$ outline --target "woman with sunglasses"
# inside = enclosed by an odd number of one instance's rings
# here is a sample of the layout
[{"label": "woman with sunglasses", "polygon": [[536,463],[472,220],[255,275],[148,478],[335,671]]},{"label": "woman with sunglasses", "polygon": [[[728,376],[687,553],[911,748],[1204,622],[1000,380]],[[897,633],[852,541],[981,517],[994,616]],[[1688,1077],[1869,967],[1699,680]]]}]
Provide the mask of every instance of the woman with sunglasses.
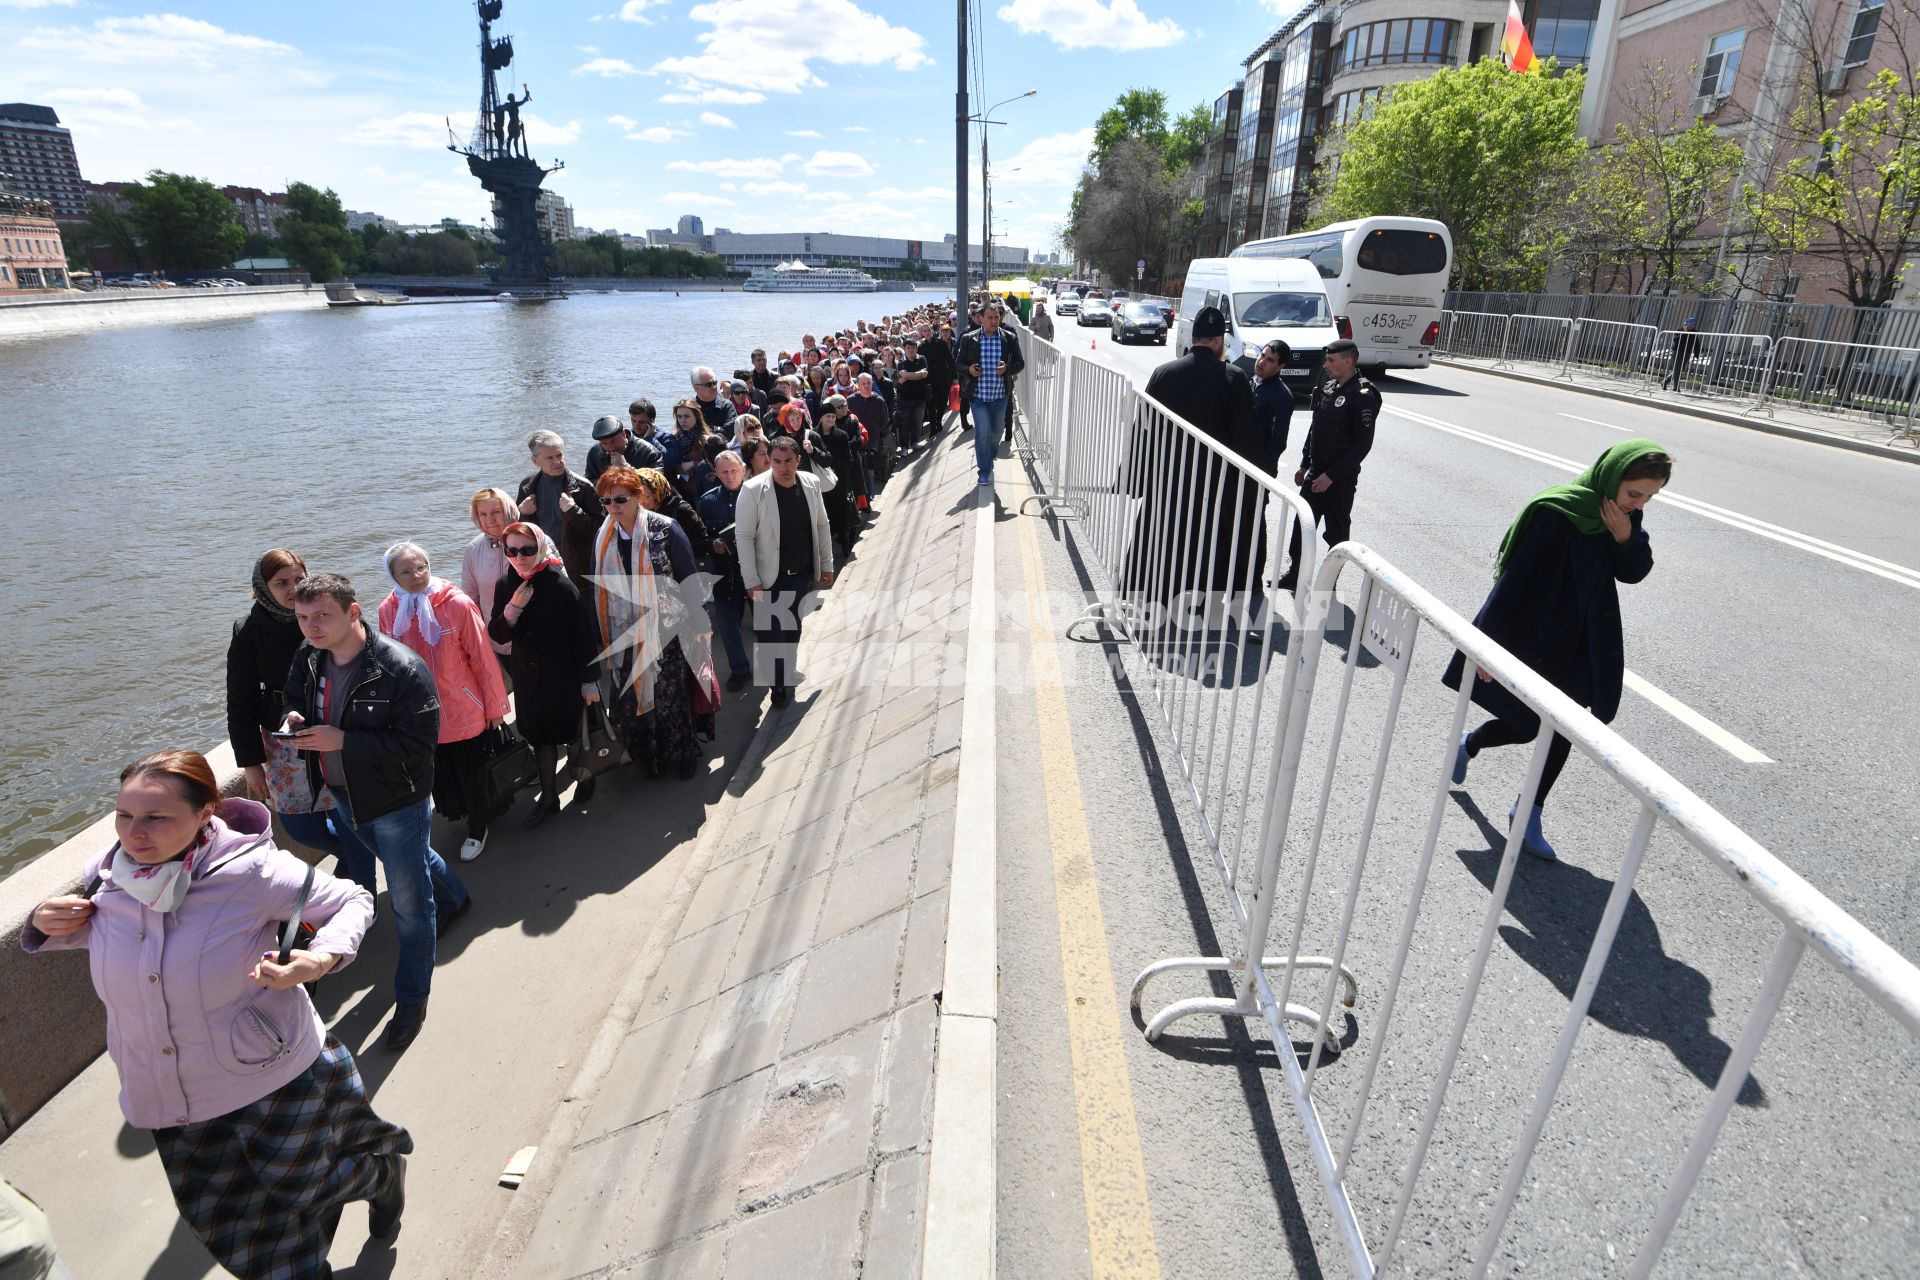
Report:
[{"label": "woman with sunglasses", "polygon": [[691,543],[677,522],[649,508],[642,496],[650,487],[644,472],[620,466],[602,474],[595,490],[610,514],[597,535],[594,607],[613,685],[615,722],[650,779],[657,779],[674,766],[683,780],[696,776],[702,756],[696,721],[696,691],[708,718],[720,703],[712,662],[710,633]]},{"label": "woman with sunglasses", "polygon": [[[551,539],[536,525],[524,521],[511,524],[503,531],[502,546],[513,572],[497,584],[490,633],[495,641],[513,645],[509,661],[515,692],[516,729],[534,749],[540,777],[540,795],[521,825],[533,829],[559,810],[558,762],[561,749],[578,740],[584,706],[601,699],[594,672],[596,645],[576,587],[566,573],[560,554]],[[587,777],[576,787],[575,804],[585,803],[593,793],[594,781]]]},{"label": "woman with sunglasses", "polygon": [[434,807],[451,822],[465,820],[468,834],[458,854],[464,863],[479,858],[487,841],[490,821],[484,777],[487,731],[503,724],[508,711],[507,692],[478,607],[461,589],[431,575],[428,554],[416,543],[400,541],[388,549],[383,560],[394,588],[379,607],[379,631],[410,647],[426,661],[439,697],[440,713],[433,782]]}]

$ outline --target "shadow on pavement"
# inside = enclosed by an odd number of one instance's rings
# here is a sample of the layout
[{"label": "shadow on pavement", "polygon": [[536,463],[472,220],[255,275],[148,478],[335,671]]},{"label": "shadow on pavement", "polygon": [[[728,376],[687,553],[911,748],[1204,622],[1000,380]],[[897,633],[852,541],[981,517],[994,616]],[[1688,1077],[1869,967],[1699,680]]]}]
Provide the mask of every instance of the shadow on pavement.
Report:
[{"label": "shadow on pavement", "polygon": [[[1589,1017],[1614,1031],[1663,1043],[1681,1066],[1711,1090],[1730,1055],[1730,1047],[1711,1032],[1712,984],[1704,974],[1664,953],[1658,927],[1637,890],[1630,896],[1611,952],[1589,1008]],[[1499,932],[1512,951],[1571,999],[1614,881],[1565,862],[1548,863],[1523,855],[1512,879],[1504,910],[1519,923],[1501,925]],[[1497,876],[1507,837],[1465,792],[1454,790],[1451,797],[1488,840],[1485,848],[1455,850],[1468,872],[1490,890]],[[1764,1106],[1768,1101],[1763,1087],[1750,1075],[1737,1098],[1742,1106]]]},{"label": "shadow on pavement", "polygon": [[1390,394],[1441,397],[1465,397],[1470,393],[1417,381],[1405,376],[1389,374],[1385,377],[1374,380],[1384,394]]}]

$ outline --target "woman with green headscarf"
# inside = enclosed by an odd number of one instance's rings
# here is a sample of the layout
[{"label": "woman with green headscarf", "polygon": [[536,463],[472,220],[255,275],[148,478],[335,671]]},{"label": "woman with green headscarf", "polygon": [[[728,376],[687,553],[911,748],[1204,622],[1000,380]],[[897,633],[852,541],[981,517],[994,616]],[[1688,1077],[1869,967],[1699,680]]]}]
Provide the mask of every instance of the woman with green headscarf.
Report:
[{"label": "woman with green headscarf", "polygon": [[[1610,721],[1619,708],[1624,673],[1624,647],[1616,582],[1638,583],[1651,572],[1653,560],[1642,511],[1671,477],[1673,459],[1653,440],[1632,439],[1613,445],[1573,481],[1543,489],[1527,502],[1505,534],[1496,559],[1496,582],[1474,621],[1477,627],[1603,721]],[[1482,748],[1530,743],[1540,731],[1539,717],[1502,686],[1481,673],[1471,699],[1495,717],[1461,737],[1452,774],[1453,783],[1464,783],[1469,762]],[[1522,842],[1527,852],[1550,861],[1558,856],[1542,831],[1542,807],[1571,750],[1567,738],[1554,735]],[[1456,652],[1443,681],[1457,690],[1463,677],[1464,656]]]}]

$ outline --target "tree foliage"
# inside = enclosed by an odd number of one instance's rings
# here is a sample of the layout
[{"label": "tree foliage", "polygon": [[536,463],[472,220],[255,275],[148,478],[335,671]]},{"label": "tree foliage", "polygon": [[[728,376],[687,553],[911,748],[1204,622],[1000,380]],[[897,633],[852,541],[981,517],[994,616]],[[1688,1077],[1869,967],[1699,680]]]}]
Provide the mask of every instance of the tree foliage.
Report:
[{"label": "tree foliage", "polygon": [[1198,104],[1170,122],[1166,97],[1159,89],[1126,89],[1096,121],[1088,163],[1071,196],[1061,239],[1080,258],[1118,280],[1134,280],[1138,261],[1146,260],[1149,277],[1159,281],[1171,266],[1183,264],[1200,227],[1200,202],[1189,200],[1194,171],[1204,153],[1212,126],[1211,112]]},{"label": "tree foliage", "polygon": [[445,232],[434,232],[416,236],[390,235],[380,240],[374,252],[374,264],[384,273],[398,275],[464,276],[474,274],[479,266],[474,246],[470,239]]},{"label": "tree foliage", "polygon": [[295,265],[308,271],[315,281],[339,278],[361,245],[348,228],[346,215],[339,198],[332,189],[321,190],[304,182],[289,183],[286,193],[287,211],[278,222],[277,233],[286,255]]},{"label": "tree foliage", "polygon": [[86,251],[101,251],[120,267],[139,268],[148,264],[137,230],[131,217],[112,204],[96,196],[90,198],[87,220],[69,242]]},{"label": "tree foliage", "polygon": [[1584,74],[1580,72],[1515,75],[1494,58],[1397,86],[1370,115],[1349,127],[1319,175],[1321,221],[1339,221],[1377,215],[1431,216],[1447,224],[1453,236],[1458,287],[1470,289],[1537,289],[1544,283],[1546,268],[1570,237],[1568,189],[1587,148],[1576,135]]},{"label": "tree foliage", "polygon": [[146,183],[131,184],[124,193],[130,208],[130,220],[144,248],[144,257],[153,265],[167,269],[201,270],[228,266],[239,256],[245,244],[245,231],[235,211],[219,188],[202,179],[155,169],[148,174]]}]

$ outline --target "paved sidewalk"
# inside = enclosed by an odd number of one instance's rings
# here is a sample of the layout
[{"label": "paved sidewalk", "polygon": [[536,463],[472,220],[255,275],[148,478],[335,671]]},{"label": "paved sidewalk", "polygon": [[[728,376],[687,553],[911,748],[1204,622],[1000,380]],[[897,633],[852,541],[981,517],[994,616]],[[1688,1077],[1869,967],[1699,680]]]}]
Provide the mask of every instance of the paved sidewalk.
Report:
[{"label": "paved sidewalk", "polygon": [[586,1102],[590,1109],[556,1168],[544,1150],[520,1196],[545,1194],[524,1244],[505,1244],[517,1276],[902,1277],[918,1273],[927,1176],[938,1002],[946,953],[947,887],[955,830],[970,584],[977,513],[991,492],[971,487],[972,445],[951,429],[896,475],[876,507],[880,517],[806,626],[796,702],[770,717],[695,854],[661,928],[671,938],[638,999],[612,1062]]}]

